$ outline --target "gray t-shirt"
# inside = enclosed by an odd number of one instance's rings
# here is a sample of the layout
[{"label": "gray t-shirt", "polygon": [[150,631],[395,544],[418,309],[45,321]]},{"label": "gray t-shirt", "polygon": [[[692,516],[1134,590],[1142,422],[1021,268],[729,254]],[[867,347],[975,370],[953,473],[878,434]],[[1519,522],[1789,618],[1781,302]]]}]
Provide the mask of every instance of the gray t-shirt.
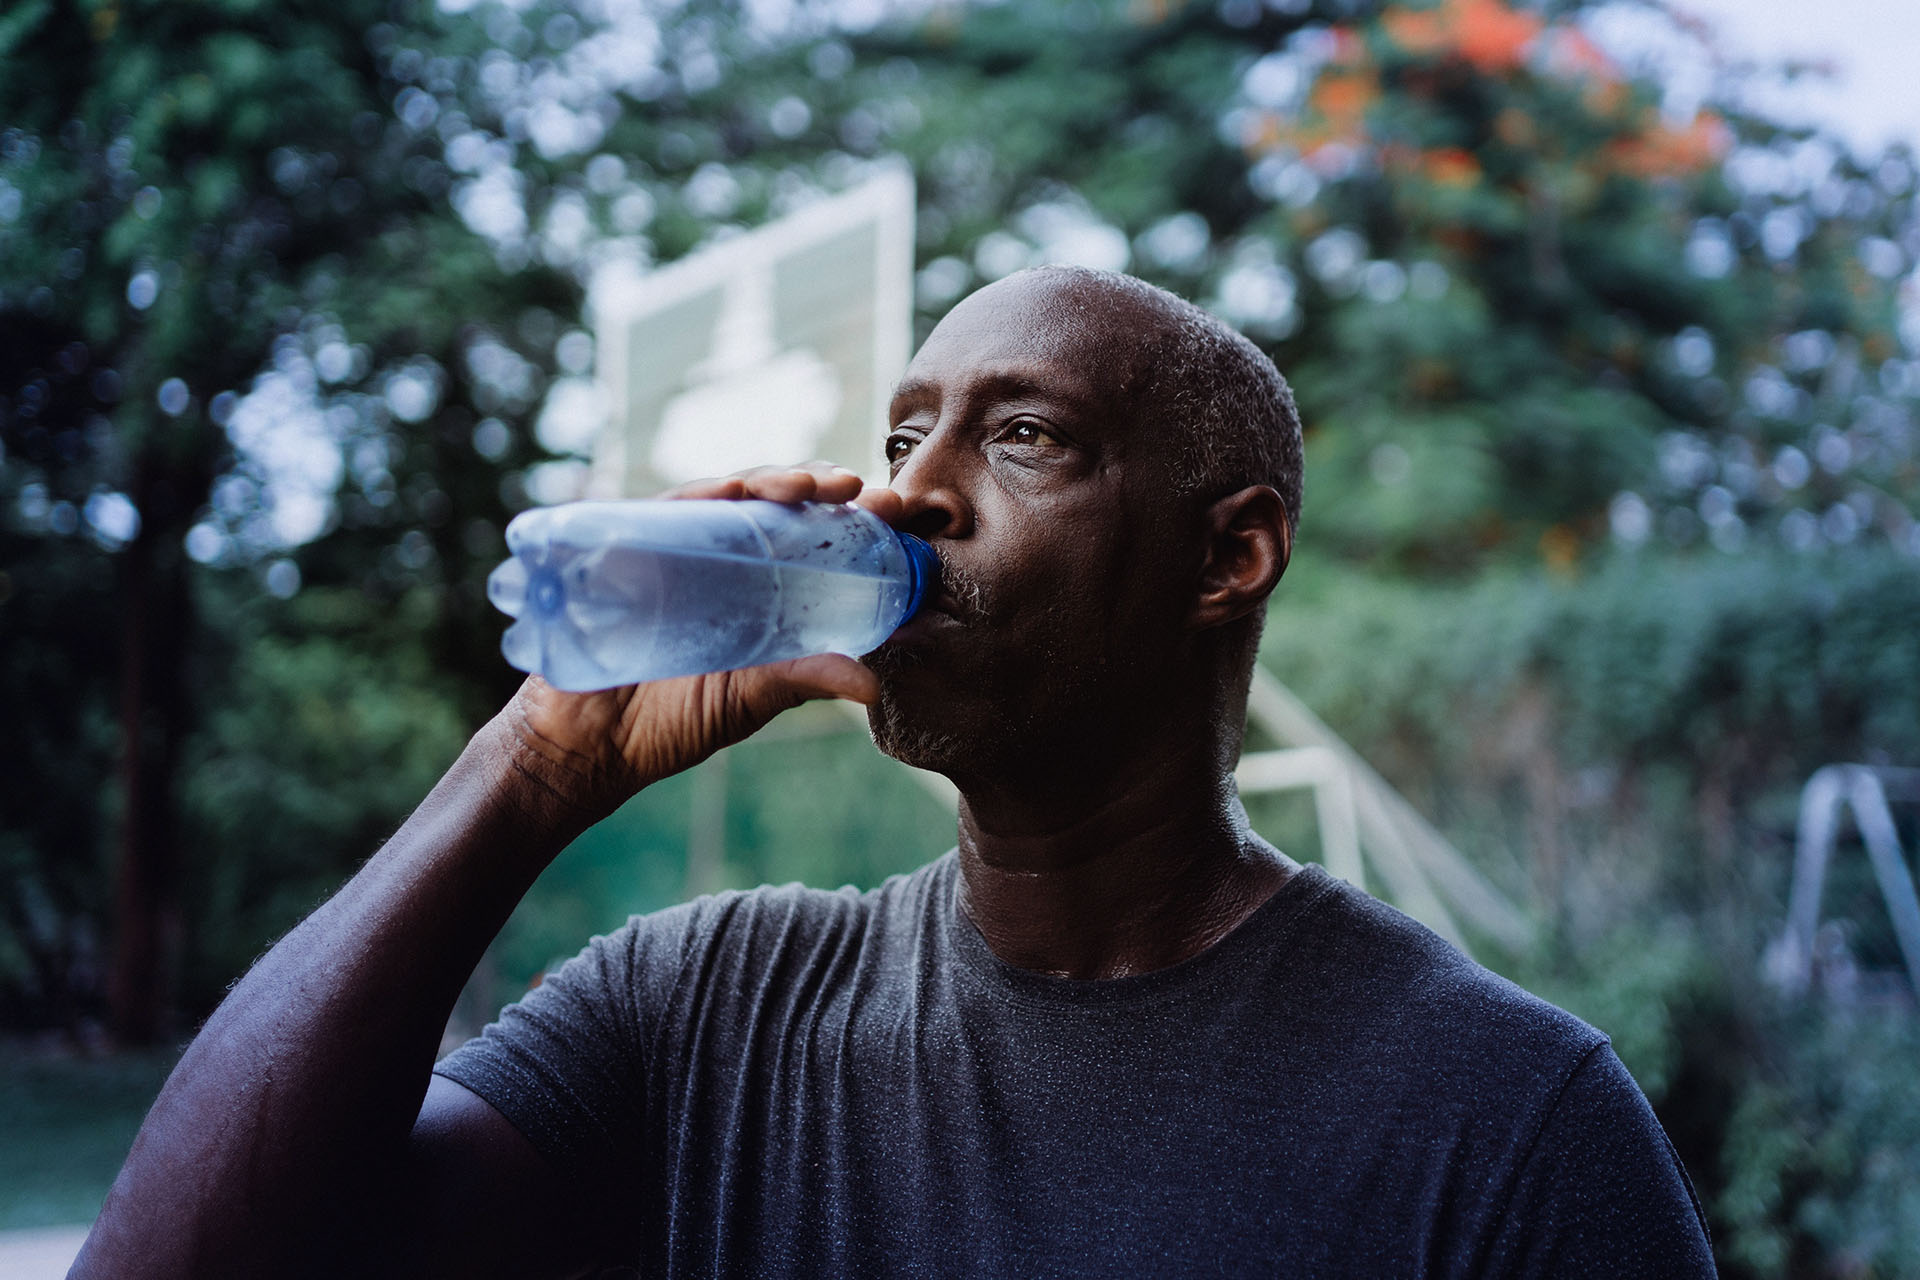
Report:
[{"label": "gray t-shirt", "polygon": [[1711,1276],[1705,1228],[1689,1182],[1644,1098],[1599,1032],[1483,969],[1427,930],[1313,866],[1296,875],[1235,932],[1202,954],[1168,969],[1107,982],[1055,979],[1006,966],[956,907],[957,862],[953,854],[870,892],[774,888],[715,896],[639,918],[589,947],[437,1068],[491,1103],[606,1215],[623,1244],[617,1258],[646,1276]]}]

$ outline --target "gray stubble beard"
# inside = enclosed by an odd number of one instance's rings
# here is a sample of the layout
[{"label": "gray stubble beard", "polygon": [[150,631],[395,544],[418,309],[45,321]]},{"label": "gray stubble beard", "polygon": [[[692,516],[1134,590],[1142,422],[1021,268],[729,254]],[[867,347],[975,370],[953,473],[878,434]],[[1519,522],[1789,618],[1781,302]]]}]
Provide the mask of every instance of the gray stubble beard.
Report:
[{"label": "gray stubble beard", "polygon": [[947,727],[933,724],[923,708],[918,716],[903,706],[896,685],[889,677],[905,667],[919,665],[918,661],[884,646],[864,659],[880,680],[880,694],[867,710],[869,733],[878,751],[913,767],[939,772],[963,759],[968,748],[964,738]]}]

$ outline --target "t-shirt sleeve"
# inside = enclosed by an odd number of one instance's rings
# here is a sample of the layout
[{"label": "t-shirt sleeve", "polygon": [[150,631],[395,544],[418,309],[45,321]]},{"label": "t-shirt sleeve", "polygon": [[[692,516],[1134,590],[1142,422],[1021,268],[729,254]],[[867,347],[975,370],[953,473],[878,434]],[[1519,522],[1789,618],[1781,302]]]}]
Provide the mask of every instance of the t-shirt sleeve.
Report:
[{"label": "t-shirt sleeve", "polygon": [[435,1071],[476,1093],[502,1114],[564,1175],[587,1183],[614,1175],[644,1136],[647,1050],[666,995],[679,973],[693,924],[690,905],[634,919],[612,934],[594,938],[582,951],[435,1067]]},{"label": "t-shirt sleeve", "polygon": [[1715,1276],[1715,1269],[1704,1218],[1690,1180],[1647,1101],[1610,1046],[1602,1042],[1575,1069],[1536,1136],[1518,1174],[1480,1275],[1510,1280],[1556,1277],[1663,1278]]}]

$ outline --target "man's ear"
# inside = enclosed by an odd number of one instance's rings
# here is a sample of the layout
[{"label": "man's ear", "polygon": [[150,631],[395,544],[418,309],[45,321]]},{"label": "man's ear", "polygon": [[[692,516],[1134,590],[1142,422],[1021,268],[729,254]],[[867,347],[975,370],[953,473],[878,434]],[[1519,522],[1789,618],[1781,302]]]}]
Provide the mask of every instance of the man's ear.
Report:
[{"label": "man's ear", "polygon": [[1190,621],[1196,630],[1227,624],[1261,607],[1284,573],[1291,555],[1291,531],[1285,502],[1271,485],[1253,485],[1218,500],[1204,513],[1206,548],[1199,583],[1199,590]]}]

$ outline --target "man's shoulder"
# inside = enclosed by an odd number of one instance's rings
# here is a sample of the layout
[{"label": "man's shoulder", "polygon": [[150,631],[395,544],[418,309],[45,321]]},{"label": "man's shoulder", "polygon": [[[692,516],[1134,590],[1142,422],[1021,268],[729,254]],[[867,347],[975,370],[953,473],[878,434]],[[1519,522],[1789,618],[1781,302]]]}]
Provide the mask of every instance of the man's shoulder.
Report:
[{"label": "man's shoulder", "polygon": [[799,955],[818,955],[822,948],[875,946],[911,929],[939,898],[951,869],[951,854],[910,872],[892,876],[874,888],[819,889],[795,882],[705,895],[659,911],[631,917],[620,930],[589,943],[589,950],[613,951],[631,959],[646,958],[652,966],[762,968]]},{"label": "man's shoulder", "polygon": [[1356,1056],[1389,1056],[1401,1062],[1425,1064],[1424,1070],[1485,1080],[1492,1076],[1525,1077],[1544,1087],[1563,1080],[1607,1038],[1593,1026],[1498,975],[1420,923],[1350,885],[1319,872],[1329,883],[1301,920],[1286,951],[1285,980],[1297,992],[1304,985],[1306,1017],[1335,1032],[1333,1042]]},{"label": "man's shoulder", "polygon": [[[880,923],[920,910],[932,900],[951,871],[952,853],[910,871],[892,876],[873,888],[863,890],[851,885],[828,890],[793,882],[726,891],[698,898],[657,915],[666,917],[675,912],[684,913],[684,926],[696,933],[754,933],[806,925],[841,927]],[[633,923],[644,924],[648,918],[640,917]]]}]

